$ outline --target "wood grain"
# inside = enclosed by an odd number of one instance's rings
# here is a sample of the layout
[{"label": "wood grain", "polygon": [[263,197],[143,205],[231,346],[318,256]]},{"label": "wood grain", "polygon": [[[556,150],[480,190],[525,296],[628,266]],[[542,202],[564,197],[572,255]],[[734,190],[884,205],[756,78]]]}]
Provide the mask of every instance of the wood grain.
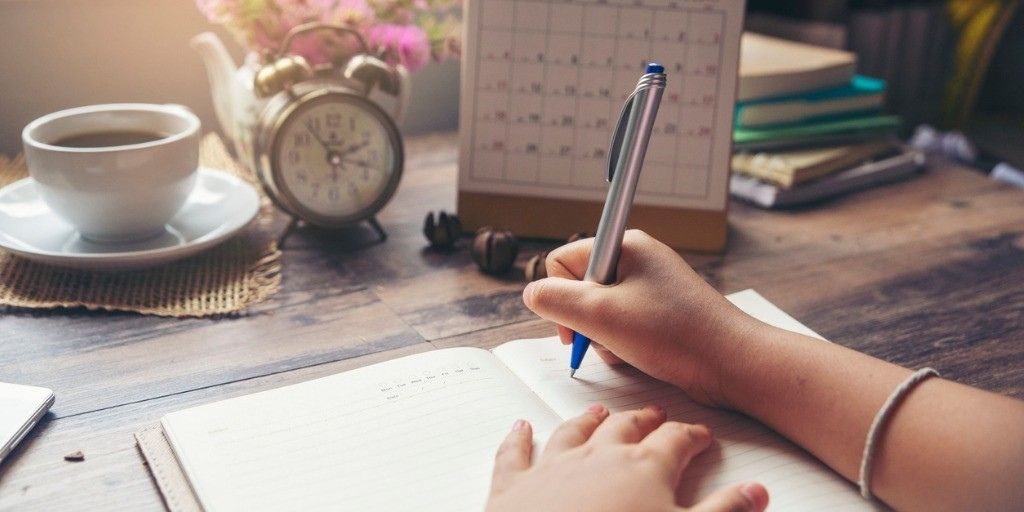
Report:
[{"label": "wood grain", "polygon": [[[252,378],[63,418],[47,417],[0,469],[0,511],[32,510],[158,510],[162,508],[160,496],[136,450],[132,435],[138,429],[158,422],[163,415],[173,411],[214,401],[276,388],[338,373],[358,367],[432,349],[426,342],[411,346],[345,360],[313,365],[289,371]],[[80,449],[86,457],[83,463],[70,463],[63,459],[64,454]]]},{"label": "wood grain", "polygon": [[[420,229],[427,211],[455,210],[456,136],[448,134],[409,139],[406,175],[395,198],[379,215],[390,237],[380,244],[365,226],[332,232],[300,227],[285,240],[282,292],[245,315],[215,319],[172,319],[81,311],[32,312],[12,310],[0,311],[0,379],[52,387],[59,397],[50,415],[0,468],[0,510],[160,509],[158,495],[136,453],[131,433],[171,410],[296,382],[417,351],[458,346],[489,348],[512,339],[553,335],[553,325],[534,316],[521,303],[522,265],[532,254],[558,246],[558,241],[524,241],[515,270],[499,279],[479,273],[470,258],[465,239],[451,252],[430,251]],[[684,254],[697,271],[723,293],[753,288],[831,340],[909,367],[935,366],[947,377],[1024,399],[1024,193],[957,166],[940,162],[922,177],[828,202],[818,207],[768,213],[739,203],[731,204],[728,249],[723,255]],[[83,463],[69,463],[62,456],[80,448],[87,457]]]}]

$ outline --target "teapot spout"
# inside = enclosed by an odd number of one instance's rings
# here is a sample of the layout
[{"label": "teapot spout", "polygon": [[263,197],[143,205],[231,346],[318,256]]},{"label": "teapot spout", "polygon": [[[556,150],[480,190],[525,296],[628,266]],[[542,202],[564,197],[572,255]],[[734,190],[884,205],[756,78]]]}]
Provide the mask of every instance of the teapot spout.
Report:
[{"label": "teapot spout", "polygon": [[235,77],[236,65],[223,43],[216,35],[210,32],[204,32],[193,37],[190,44],[200,55],[203,61],[209,80],[215,112],[223,132],[228,138],[233,140],[237,138],[234,106],[237,99]]}]

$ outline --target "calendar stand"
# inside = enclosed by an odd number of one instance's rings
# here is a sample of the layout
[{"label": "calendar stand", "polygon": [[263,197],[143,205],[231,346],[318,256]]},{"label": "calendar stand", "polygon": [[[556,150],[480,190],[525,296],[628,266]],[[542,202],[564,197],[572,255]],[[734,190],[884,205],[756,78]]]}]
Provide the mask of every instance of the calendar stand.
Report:
[{"label": "calendar stand", "polygon": [[[460,192],[458,196],[458,213],[464,229],[470,234],[487,225],[498,226],[510,230],[520,237],[564,240],[573,233],[582,232],[592,233],[596,230],[603,206],[601,202],[508,196],[468,192]],[[727,212],[634,205],[630,215],[629,227],[641,229],[657,239],[677,249],[705,252],[719,252],[724,250],[727,236]]]},{"label": "calendar stand", "polygon": [[744,2],[740,0],[471,0],[466,3],[460,103],[460,137],[458,214],[469,231],[484,225],[506,228],[523,237],[562,239],[575,232],[596,230],[607,191],[608,148],[612,130],[624,101],[632,92],[647,62],[655,61],[665,66],[667,82],[641,172],[629,225],[644,230],[675,248],[717,252],[725,248],[727,225],[726,215],[734,106]]}]

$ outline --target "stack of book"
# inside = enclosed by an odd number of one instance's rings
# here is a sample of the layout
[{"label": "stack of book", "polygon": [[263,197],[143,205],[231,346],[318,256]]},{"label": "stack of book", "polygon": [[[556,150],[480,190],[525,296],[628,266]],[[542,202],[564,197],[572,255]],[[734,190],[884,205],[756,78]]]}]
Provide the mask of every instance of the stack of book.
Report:
[{"label": "stack of book", "polygon": [[886,84],[881,80],[855,74],[858,59],[851,53],[745,32],[742,43],[739,90],[735,118],[732,194],[766,207],[787,206],[820,199],[846,191],[905,176],[919,167],[920,157],[899,144],[895,134],[900,124],[899,117],[882,113]]}]

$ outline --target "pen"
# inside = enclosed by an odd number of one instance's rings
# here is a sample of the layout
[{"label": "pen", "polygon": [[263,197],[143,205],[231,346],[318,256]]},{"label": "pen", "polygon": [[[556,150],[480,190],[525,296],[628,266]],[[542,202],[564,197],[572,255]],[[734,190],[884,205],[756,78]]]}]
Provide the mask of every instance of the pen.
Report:
[{"label": "pen", "polygon": [[[629,214],[651,133],[666,83],[666,76],[662,65],[651,62],[647,66],[636,87],[623,106],[610,143],[608,175],[607,180],[611,183],[596,233],[596,237],[584,280],[610,285],[614,282],[624,234]],[[581,333],[574,331],[570,364],[570,377],[574,377],[592,340]]]}]

